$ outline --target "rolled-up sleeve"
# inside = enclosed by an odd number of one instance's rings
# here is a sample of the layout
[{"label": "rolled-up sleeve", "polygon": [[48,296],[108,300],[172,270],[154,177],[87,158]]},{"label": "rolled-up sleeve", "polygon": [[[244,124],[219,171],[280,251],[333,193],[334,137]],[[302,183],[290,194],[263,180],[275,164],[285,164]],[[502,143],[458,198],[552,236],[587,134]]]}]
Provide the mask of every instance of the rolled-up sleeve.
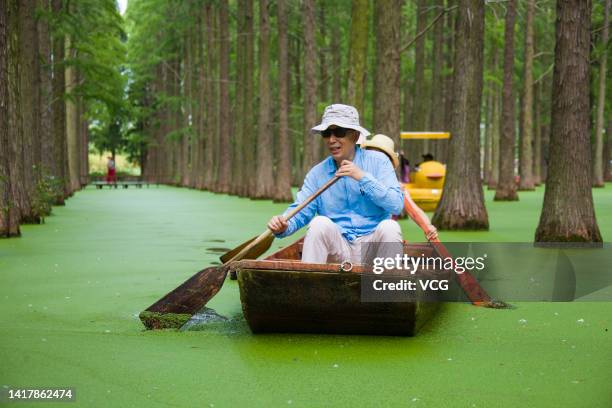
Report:
[{"label": "rolled-up sleeve", "polygon": [[400,214],[403,208],[403,195],[396,175],[390,162],[383,161],[376,167],[379,169],[378,174],[374,175],[366,172],[359,182],[359,186],[364,193],[366,197],[379,207],[393,214]]},{"label": "rolled-up sleeve", "polygon": [[[288,222],[288,227],[282,234],[275,234],[276,237],[283,238],[291,235],[309,223],[316,214],[318,206],[319,198],[317,198],[299,212],[291,219]],[[317,189],[315,182],[315,178],[311,170],[306,177],[303,186],[297,193],[295,202],[289,206],[283,214],[285,216],[294,209],[315,193]]]}]

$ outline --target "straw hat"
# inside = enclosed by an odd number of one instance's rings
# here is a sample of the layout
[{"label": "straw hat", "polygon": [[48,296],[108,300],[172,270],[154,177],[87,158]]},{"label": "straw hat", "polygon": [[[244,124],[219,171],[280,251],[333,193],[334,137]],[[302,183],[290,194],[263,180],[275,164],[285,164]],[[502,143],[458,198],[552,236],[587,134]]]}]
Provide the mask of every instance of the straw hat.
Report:
[{"label": "straw hat", "polygon": [[357,109],[352,106],[341,104],[333,104],[326,107],[323,115],[321,123],[310,130],[314,133],[319,133],[325,130],[330,126],[333,125],[344,128],[352,129],[358,131],[360,134],[357,144],[363,144],[367,136],[371,133],[359,124],[359,115]]},{"label": "straw hat", "polygon": [[386,154],[392,162],[394,168],[397,168],[399,164],[399,158],[397,154],[394,149],[394,144],[393,140],[389,137],[385,135],[381,134],[376,134],[371,139],[366,141],[362,146],[363,148],[368,149],[373,149],[378,150]]}]

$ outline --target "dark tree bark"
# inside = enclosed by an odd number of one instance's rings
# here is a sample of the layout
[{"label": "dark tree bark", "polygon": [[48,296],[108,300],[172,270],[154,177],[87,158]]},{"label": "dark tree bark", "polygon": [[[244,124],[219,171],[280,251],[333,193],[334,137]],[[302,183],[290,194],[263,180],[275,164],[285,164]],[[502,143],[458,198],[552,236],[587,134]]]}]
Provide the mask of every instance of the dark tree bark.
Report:
[{"label": "dark tree bark", "polygon": [[452,138],[450,139],[448,169],[442,197],[431,222],[439,228],[449,230],[488,230],[488,217],[484,202],[484,197],[480,175],[480,115],[483,81],[484,19],[484,0],[459,0],[455,50],[453,89],[454,100],[451,121]]},{"label": "dark tree bark", "polygon": [[244,167],[244,125],[245,91],[244,84],[247,73],[245,71],[246,67],[245,48],[246,47],[245,34],[246,15],[244,7],[239,6],[237,12],[237,21],[236,28],[237,32],[236,41],[237,45],[236,52],[236,79],[233,128],[232,143],[233,147],[232,176],[231,193],[237,195],[243,195],[245,179]]},{"label": "dark tree bark", "polygon": [[[416,40],[415,49],[415,79],[414,98],[415,102],[413,106],[414,108],[414,115],[412,123],[415,131],[423,131],[428,130],[427,117],[427,103],[425,76],[425,42],[426,36],[422,35]],[[417,0],[417,9],[416,32],[421,34],[427,25],[427,15],[428,7],[427,0]],[[424,142],[422,148],[425,149]],[[395,10],[390,12],[396,13]]]},{"label": "dark tree bark", "polygon": [[218,191],[222,193],[228,193],[230,190],[231,176],[231,144],[232,140],[231,135],[231,118],[229,94],[230,65],[229,58],[231,45],[229,35],[229,9],[228,0],[222,0],[220,3],[219,15],[220,37],[219,48],[220,88],[220,119],[219,128],[220,132],[219,155],[220,162],[219,166]]},{"label": "dark tree bark", "polygon": [[[327,46],[327,15],[331,9],[326,6],[326,2],[323,0],[317,0],[317,20],[318,32],[319,46],[317,47],[319,67],[319,76],[318,87],[319,85],[318,98],[319,101],[327,104],[329,101],[328,60],[327,59],[330,53],[330,52]],[[340,49],[333,52],[335,53],[339,53]],[[335,65],[332,69],[337,69]],[[320,147],[324,147],[322,143]]]},{"label": "dark tree bark", "polygon": [[[41,173],[45,176],[50,175],[53,167],[53,153],[52,112],[51,108],[52,100],[52,76],[51,53],[51,40],[48,20],[45,16],[38,19],[38,40],[40,64],[39,63],[40,89],[40,125],[39,129],[41,144]],[[38,0],[38,8],[46,13],[50,12],[50,4],[48,0]]]},{"label": "dark tree bark", "polygon": [[488,189],[492,190],[496,188],[499,178],[499,148],[500,136],[501,98],[499,88],[495,86],[493,101],[492,133],[491,148],[491,171],[488,183]]},{"label": "dark tree bark", "polygon": [[[453,97],[452,93],[453,87],[453,65],[454,53],[455,29],[457,17],[455,12],[447,12],[445,16],[445,47],[444,64],[447,72],[444,81],[444,130],[450,130]],[[443,163],[447,162],[449,142],[445,141],[440,144],[438,154],[438,160]],[[447,0],[447,9],[456,6],[456,0]]]},{"label": "dark tree bark", "polygon": [[332,103],[340,103],[342,100],[342,79],[344,72],[337,67],[342,67],[342,53],[338,51],[341,50],[340,43],[340,29],[339,25],[335,24],[332,27],[332,37],[331,41],[332,57],[332,64],[334,68],[333,72],[331,73],[332,77]]},{"label": "dark tree bark", "polygon": [[541,118],[541,114],[542,110],[540,104],[541,98],[541,85],[539,83],[534,86],[535,103],[534,104],[534,133],[533,166],[534,185],[538,186],[542,183],[541,170],[542,157]]},{"label": "dark tree bark", "polygon": [[[363,116],[367,59],[369,15],[369,0],[352,0],[351,20],[350,43],[348,71],[348,82],[347,97],[348,103],[355,107],[362,116]],[[335,53],[338,54],[338,48],[334,48]]]},{"label": "dark tree bark", "polygon": [[593,187],[604,187],[604,171],[603,158],[604,138],[603,134],[605,117],[604,117],[606,97],[607,53],[609,34],[609,24],[610,4],[612,0],[604,0],[605,6],[603,28],[601,38],[603,52],[602,53],[599,64],[598,93],[596,119],[595,140],[593,152]]},{"label": "dark tree bark", "polygon": [[516,0],[509,0],[507,3],[507,13],[505,19],[504,71],[502,110],[502,118],[499,157],[499,178],[494,199],[496,201],[518,201],[517,187],[514,176],[515,142],[516,137],[515,126],[515,111],[514,107],[515,101],[513,86],[514,46],[514,31],[516,12]]},{"label": "dark tree bark", "polygon": [[26,203],[22,208],[21,217],[21,223],[41,223],[41,214],[37,191],[37,187],[40,181],[39,170],[41,153],[40,146],[40,136],[38,128],[40,115],[39,110],[39,95],[40,87],[38,71],[38,37],[35,18],[36,0],[21,0],[18,7],[19,55],[20,106],[22,133],[22,151],[18,159],[23,170],[23,185],[26,195]]},{"label": "dark tree bark", "polygon": [[525,27],[524,72],[522,107],[523,115],[521,123],[521,129],[519,163],[519,173],[520,177],[519,190],[534,190],[535,186],[533,174],[533,151],[532,146],[534,137],[533,136],[533,71],[534,49],[534,28],[533,23],[535,11],[535,0],[527,0],[527,9]]},{"label": "dark tree bark", "polygon": [[[53,50],[53,78],[52,85],[53,99],[52,108],[53,130],[53,153],[54,159],[51,171],[53,176],[61,186],[60,191],[58,191],[54,201],[55,205],[64,205],[64,200],[68,195],[68,191],[66,187],[68,175],[66,171],[67,155],[66,132],[66,116],[64,96],[65,90],[64,55],[64,36],[59,32],[55,32],[52,40]],[[53,14],[64,13],[62,0],[52,0],[52,4]]]},{"label": "dark tree bark", "polygon": [[605,181],[612,181],[612,164],[610,163],[612,159],[612,119],[610,119],[607,124],[606,135],[606,139],[604,151],[604,159],[605,169],[604,173],[605,177]]},{"label": "dark tree bark", "polygon": [[[376,91],[374,95],[374,127],[377,133],[385,134],[394,140],[396,146],[399,146],[401,110],[400,65],[400,42],[401,10],[402,0],[392,0],[387,2],[375,2],[375,11],[376,21],[380,22],[376,27],[376,56],[375,81]],[[364,111],[359,113],[363,115]]]},{"label": "dark tree bark", "polygon": [[9,0],[7,9],[8,33],[8,76],[8,106],[9,150],[8,154],[9,160],[13,201],[15,213],[21,224],[24,218],[31,214],[31,206],[25,186],[24,154],[24,131],[22,123],[23,118],[21,106],[23,102],[21,96],[21,76],[20,34],[19,2],[15,0]]},{"label": "dark tree bark", "polygon": [[286,0],[277,0],[279,55],[279,101],[278,152],[278,162],[276,187],[274,195],[274,200],[278,202],[288,202],[292,201],[291,187],[291,136],[289,132],[289,84],[290,80],[289,76],[288,41],[288,17]]},{"label": "dark tree bark", "polygon": [[318,153],[321,149],[320,146],[321,142],[320,137],[315,137],[311,133],[310,129],[317,124],[318,119],[317,112],[317,77],[316,70],[317,62],[316,39],[314,26],[316,26],[316,11],[315,0],[304,0],[303,5],[304,48],[304,95],[303,152],[304,158],[302,170],[304,174],[313,166],[318,159]]},{"label": "dark tree bark", "polygon": [[[273,142],[271,116],[272,103],[270,81],[270,57],[269,12],[267,0],[260,0],[259,5],[260,20],[259,31],[259,110],[258,131],[257,154],[257,172],[256,174],[257,182],[253,198],[272,198],[274,193],[273,154]],[[313,91],[316,92],[316,86]]]},{"label": "dark tree bark", "polygon": [[180,183],[182,186],[191,187],[191,173],[190,169],[191,159],[191,145],[193,141],[192,136],[193,129],[190,124],[190,118],[193,118],[193,108],[192,104],[193,92],[193,49],[191,45],[193,36],[192,27],[189,27],[183,38],[183,60],[184,74],[182,91],[183,93],[183,114],[182,121],[187,132],[183,136],[181,140],[182,145],[181,150],[182,155],[181,160],[181,179]]},{"label": "dark tree bark", "polygon": [[[79,122],[77,111],[75,88],[77,84],[77,73],[75,67],[68,65],[65,70],[66,92],[71,97],[66,100],[66,133],[68,170],[69,190],[71,194],[80,189],[79,176],[80,171],[79,158],[80,158],[79,149],[78,124]],[[72,46],[73,40],[71,36],[66,36],[66,55],[71,59],[76,58],[76,51]]]},{"label": "dark tree bark", "polygon": [[[425,79],[426,55],[426,35],[421,35],[415,40],[414,63],[414,72],[413,88],[414,90],[410,96],[411,102],[411,118],[407,130],[418,131],[428,131],[428,112],[430,108],[427,92],[427,84]],[[429,153],[429,140],[412,140],[407,143],[407,155],[410,163],[421,162],[421,154]],[[427,15],[429,7],[426,0],[416,0],[416,33],[422,33],[425,29],[427,25]]]},{"label": "dark tree bark", "polygon": [[591,189],[592,174],[590,143],[589,81],[590,22],[591,10],[591,0],[558,0],[557,7],[555,57],[554,66],[550,140],[550,158],[543,205],[539,223],[535,236],[535,242],[601,242],[602,238],[596,220]]},{"label": "dark tree bark", "polygon": [[16,203],[12,184],[16,181],[11,173],[12,169],[11,162],[15,160],[15,156],[10,137],[15,135],[11,130],[9,120],[9,92],[10,82],[16,82],[15,79],[9,79],[9,52],[8,47],[9,33],[8,29],[9,17],[9,1],[5,0],[0,0],[0,237],[20,236],[19,220],[20,216]]},{"label": "dark tree bark", "polygon": [[253,0],[247,0],[243,3],[245,14],[245,77],[244,88],[245,92],[244,99],[243,145],[244,151],[245,179],[245,187],[242,195],[251,195],[255,188],[257,180],[252,175],[256,174],[255,148],[254,150],[256,130],[255,124],[254,105],[255,84],[253,75],[255,71],[254,64],[254,34],[253,23],[254,19],[253,4]]},{"label": "dark tree bark", "polygon": [[[293,147],[292,151],[293,161],[292,186],[302,185],[304,178],[304,159],[303,148],[304,136],[302,132],[303,126],[303,116],[298,116],[294,121],[293,128],[301,130],[298,132],[294,132],[294,136],[292,140]],[[290,37],[290,48],[289,53],[292,83],[290,88],[294,91],[291,99],[298,101],[302,100],[302,95],[301,58],[302,54],[300,36]]]},{"label": "dark tree bark", "polygon": [[215,40],[216,36],[214,20],[215,20],[215,9],[211,3],[206,3],[205,7],[206,13],[206,42],[207,58],[206,69],[207,77],[205,82],[206,96],[206,144],[205,148],[206,158],[205,188],[214,192],[217,160],[215,153],[217,121],[218,117],[218,100],[216,90],[216,71],[215,67],[216,63],[216,57]]},{"label": "dark tree bark", "polygon": [[[444,84],[442,78],[442,70],[444,58],[443,49],[444,45],[443,36],[443,26],[442,22],[437,22],[433,28],[433,47],[432,70],[432,75],[431,98],[429,128],[434,131],[444,131],[444,103],[443,99],[444,89]],[[431,140],[431,149],[436,159],[439,160],[439,154],[441,145],[447,142],[443,140]],[[434,0],[434,11],[437,16],[444,10],[444,0]]]}]

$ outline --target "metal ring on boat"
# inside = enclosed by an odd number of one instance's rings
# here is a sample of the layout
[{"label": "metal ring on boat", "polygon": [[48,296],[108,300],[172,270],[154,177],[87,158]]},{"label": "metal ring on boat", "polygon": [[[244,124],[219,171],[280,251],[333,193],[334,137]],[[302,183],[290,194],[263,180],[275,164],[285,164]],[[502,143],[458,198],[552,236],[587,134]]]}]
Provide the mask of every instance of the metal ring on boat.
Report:
[{"label": "metal ring on boat", "polygon": [[340,265],[340,271],[343,272],[348,272],[352,271],[353,267],[353,265],[351,261],[345,260]]}]

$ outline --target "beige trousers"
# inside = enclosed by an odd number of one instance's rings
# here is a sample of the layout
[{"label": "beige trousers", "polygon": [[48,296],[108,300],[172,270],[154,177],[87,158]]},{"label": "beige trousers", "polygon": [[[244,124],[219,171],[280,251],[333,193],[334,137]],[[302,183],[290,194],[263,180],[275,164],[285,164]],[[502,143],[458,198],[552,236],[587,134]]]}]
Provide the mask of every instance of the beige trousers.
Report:
[{"label": "beige trousers", "polygon": [[310,263],[341,263],[345,261],[349,261],[355,264],[360,263],[370,263],[374,257],[394,257],[397,253],[403,253],[401,228],[397,222],[390,219],[380,222],[373,233],[360,237],[350,242],[343,237],[338,227],[326,216],[317,216],[311,222],[307,233],[305,237],[302,254],[302,261]]}]

